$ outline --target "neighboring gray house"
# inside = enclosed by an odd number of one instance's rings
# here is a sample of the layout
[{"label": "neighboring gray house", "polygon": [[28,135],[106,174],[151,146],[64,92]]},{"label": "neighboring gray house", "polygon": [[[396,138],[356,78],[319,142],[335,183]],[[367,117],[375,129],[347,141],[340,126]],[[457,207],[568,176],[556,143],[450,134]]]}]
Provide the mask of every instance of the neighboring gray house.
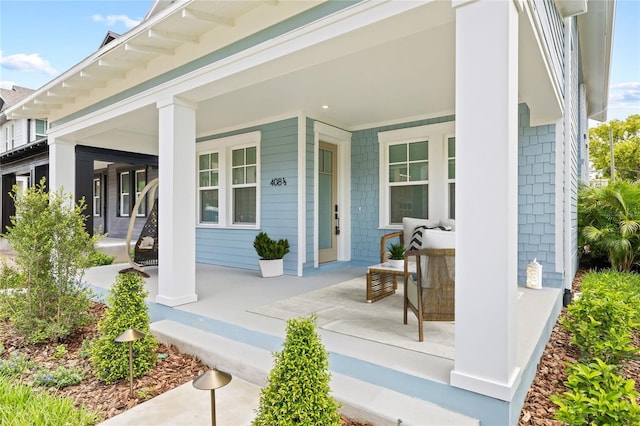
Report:
[{"label": "neighboring gray house", "polygon": [[[158,161],[161,247],[159,257],[157,302],[171,306],[195,302],[195,262],[256,269],[257,258],[251,243],[259,230],[290,241],[292,250],[285,258],[285,273],[302,276],[328,265],[378,263],[380,235],[399,228],[403,216],[425,217],[455,226],[456,291],[455,356],[446,375],[408,393],[490,424],[516,423],[525,394],[562,303],[562,290],[569,287],[578,267],[576,191],[588,163],[587,119],[605,120],[615,1],[527,0],[236,2],[184,1],[156,2],[145,20],[6,111],[11,119],[27,118],[34,105],[42,106],[38,118],[47,119],[51,187],[75,188],[76,197],[92,197],[92,186],[81,185],[77,177],[93,173],[98,152],[127,152]],[[526,353],[518,352],[516,322],[520,304],[541,294],[551,298],[548,309],[539,313],[547,324]],[[527,264],[535,257],[543,266],[543,292],[522,292]],[[135,194],[118,189],[118,199],[134,200]]]}]

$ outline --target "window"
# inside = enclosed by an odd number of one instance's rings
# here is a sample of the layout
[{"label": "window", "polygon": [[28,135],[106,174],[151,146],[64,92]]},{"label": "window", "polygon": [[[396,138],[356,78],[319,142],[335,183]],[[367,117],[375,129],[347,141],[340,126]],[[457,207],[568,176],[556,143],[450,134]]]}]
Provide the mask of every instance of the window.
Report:
[{"label": "window", "polygon": [[388,146],[388,154],[389,162],[388,166],[389,174],[388,180],[390,223],[395,224],[401,224],[404,217],[428,218],[428,196],[429,176],[428,141],[419,141],[417,142],[393,144]]},{"label": "window", "polygon": [[15,125],[13,124],[11,124],[10,133],[10,147],[7,148],[9,149],[13,149],[15,145],[14,146],[15,140]]},{"label": "window", "polygon": [[[139,198],[146,185],[146,172],[143,170],[137,170],[135,173],[135,191],[136,195],[135,200]],[[147,213],[146,202],[142,202],[139,207],[138,211],[137,216],[146,216]]]},{"label": "window", "polygon": [[93,181],[93,217],[97,217],[101,216],[101,179],[96,177]]},{"label": "window", "polygon": [[257,204],[259,197],[259,144],[261,136],[260,132],[249,133],[205,141],[197,144],[198,188],[197,200],[198,204],[198,224],[226,227],[248,227],[255,228],[259,226],[259,210]]},{"label": "window", "polygon": [[448,200],[448,218],[453,220],[455,217],[455,137],[447,137],[447,158],[448,162],[447,167]]},{"label": "window", "polygon": [[130,199],[130,172],[121,172],[119,175],[120,186],[119,187],[120,216],[129,216],[131,210]]},{"label": "window", "polygon": [[200,210],[199,212],[200,222],[207,223],[218,223],[219,219],[218,211],[219,207],[219,156],[217,152],[199,154],[199,184],[198,182],[199,192],[198,194]]},{"label": "window", "polygon": [[232,150],[232,186],[233,223],[256,223],[256,147],[249,147]]},{"label": "window", "polygon": [[410,217],[436,220],[437,221],[455,218],[455,138],[453,134],[455,130],[455,122],[444,122],[430,125],[411,127],[378,133],[379,151],[379,228],[397,228],[401,227],[403,217]]},{"label": "window", "polygon": [[36,138],[42,137],[46,136],[46,132],[47,122],[46,120],[36,119],[35,122],[35,132]]}]

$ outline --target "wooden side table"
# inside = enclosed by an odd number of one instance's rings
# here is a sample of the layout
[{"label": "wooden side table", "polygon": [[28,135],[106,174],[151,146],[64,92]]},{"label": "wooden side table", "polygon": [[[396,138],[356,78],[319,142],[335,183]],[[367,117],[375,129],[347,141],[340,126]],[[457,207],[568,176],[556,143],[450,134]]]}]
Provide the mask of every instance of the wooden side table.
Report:
[{"label": "wooden side table", "polygon": [[[386,263],[382,263],[368,267],[366,275],[366,300],[369,304],[396,293],[397,288],[397,283],[398,277],[404,275],[404,268],[395,268]],[[415,264],[409,263],[409,272],[415,272]]]}]

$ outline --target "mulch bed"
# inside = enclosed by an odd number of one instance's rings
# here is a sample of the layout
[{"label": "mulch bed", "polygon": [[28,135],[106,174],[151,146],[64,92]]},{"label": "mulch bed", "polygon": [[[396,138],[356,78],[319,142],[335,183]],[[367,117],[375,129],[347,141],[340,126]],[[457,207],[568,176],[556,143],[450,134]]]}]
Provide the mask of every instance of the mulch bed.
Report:
[{"label": "mulch bed", "polygon": [[[154,369],[141,378],[134,378],[133,387],[133,396],[130,396],[130,387],[128,379],[109,385],[98,380],[93,374],[90,361],[79,356],[83,340],[97,336],[97,321],[104,313],[105,305],[96,302],[90,310],[96,321],[81,328],[60,342],[37,344],[26,344],[23,337],[19,336],[8,321],[0,321],[0,340],[4,346],[4,352],[0,355],[0,359],[6,359],[13,353],[17,351],[41,367],[53,370],[61,365],[71,368],[80,368],[85,371],[85,377],[80,384],[59,389],[53,388],[42,388],[62,396],[70,397],[87,408],[99,413],[103,420],[113,417],[153,397],[177,387],[194,379],[210,368],[193,356],[181,353],[175,347],[160,344],[155,351],[160,356]],[[367,423],[363,423],[343,417],[343,426],[372,426]],[[56,357],[56,347],[62,344],[66,347],[66,354]]]}]

